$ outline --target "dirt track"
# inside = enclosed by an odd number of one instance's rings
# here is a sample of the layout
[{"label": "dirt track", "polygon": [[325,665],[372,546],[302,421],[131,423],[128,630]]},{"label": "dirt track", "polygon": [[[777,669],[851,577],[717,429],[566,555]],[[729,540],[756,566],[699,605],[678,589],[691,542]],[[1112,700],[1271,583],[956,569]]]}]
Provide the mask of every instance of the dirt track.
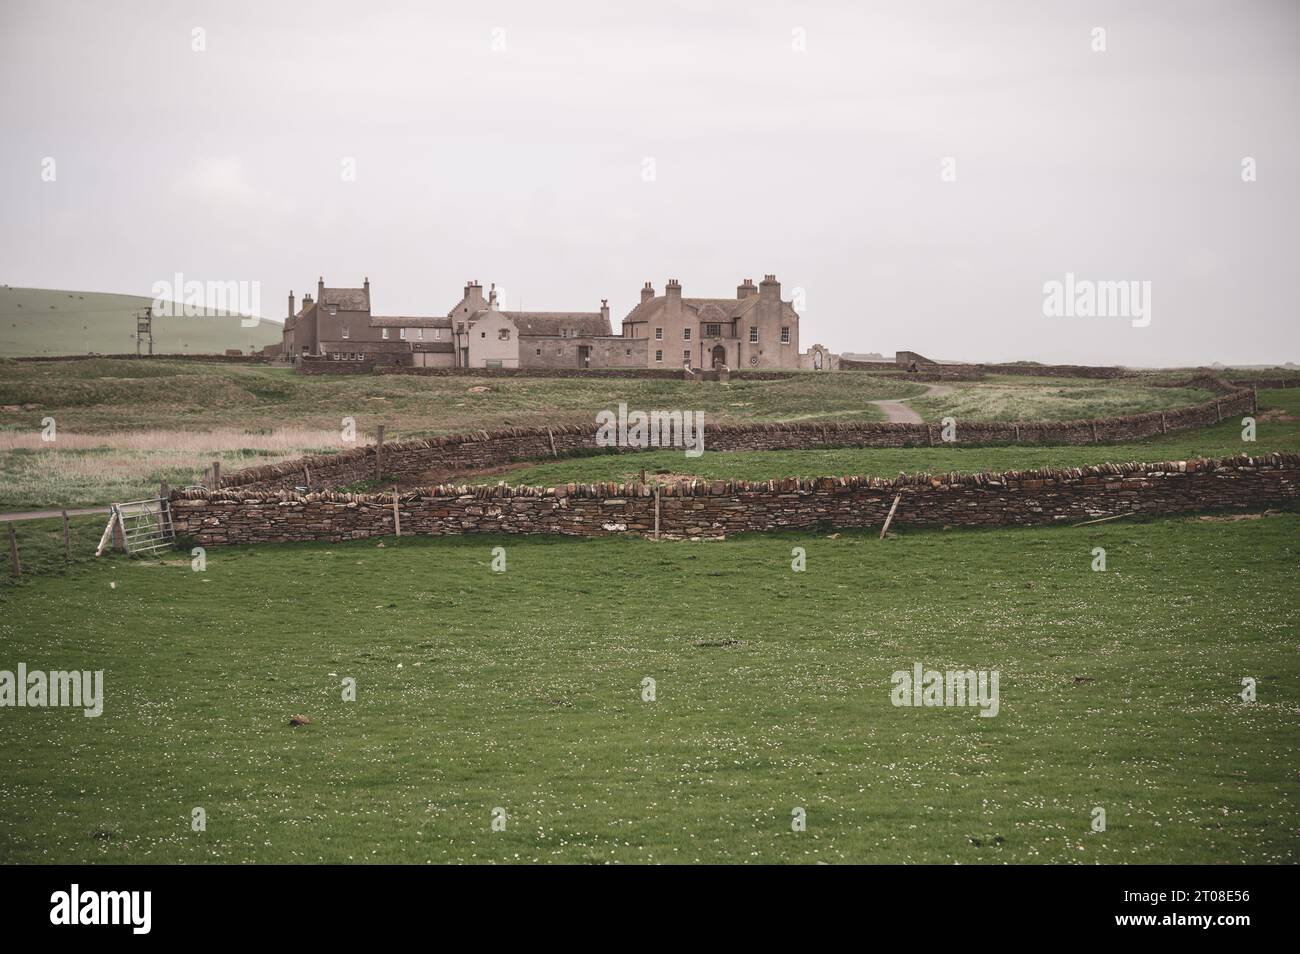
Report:
[{"label": "dirt track", "polygon": [[[905,403],[906,399],[891,399],[889,400],[877,400],[870,402],[880,407],[886,415],[886,420],[895,423],[923,423],[921,416]],[[925,384],[926,392],[922,397],[935,396],[940,396],[951,392],[952,388],[945,385]]]}]

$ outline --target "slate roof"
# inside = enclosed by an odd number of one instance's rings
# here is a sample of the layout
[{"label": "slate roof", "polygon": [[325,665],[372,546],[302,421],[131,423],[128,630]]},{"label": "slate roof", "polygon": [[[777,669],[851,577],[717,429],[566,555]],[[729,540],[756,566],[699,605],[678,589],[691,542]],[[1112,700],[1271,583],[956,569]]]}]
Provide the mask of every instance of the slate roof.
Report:
[{"label": "slate roof", "polygon": [[509,312],[502,312],[514,322],[521,336],[560,336],[562,330],[572,330],[580,336],[608,336],[612,334],[610,322],[598,312],[591,313],[539,312]]},{"label": "slate roof", "polygon": [[[683,306],[695,312],[700,321],[728,321],[744,316],[759,300],[759,295],[751,295],[744,299],[724,298],[682,298]],[[623,322],[649,321],[664,310],[666,302],[666,296],[656,296],[648,301],[640,303],[630,311]]]},{"label": "slate roof", "polygon": [[341,310],[352,311],[369,311],[370,306],[368,289],[362,288],[335,288],[325,287],[318,303],[328,306],[335,305]]}]

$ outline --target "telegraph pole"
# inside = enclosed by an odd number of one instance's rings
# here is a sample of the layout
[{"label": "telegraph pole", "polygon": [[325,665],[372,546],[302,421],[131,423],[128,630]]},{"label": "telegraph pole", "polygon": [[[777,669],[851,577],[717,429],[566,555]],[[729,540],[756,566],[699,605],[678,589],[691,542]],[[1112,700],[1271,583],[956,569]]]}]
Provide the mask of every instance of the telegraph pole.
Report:
[{"label": "telegraph pole", "polygon": [[142,315],[138,312],[136,316],[137,324],[137,358],[141,352],[141,341],[147,337],[148,342],[148,354],[152,357],[154,342],[152,332],[152,308],[148,305]]}]

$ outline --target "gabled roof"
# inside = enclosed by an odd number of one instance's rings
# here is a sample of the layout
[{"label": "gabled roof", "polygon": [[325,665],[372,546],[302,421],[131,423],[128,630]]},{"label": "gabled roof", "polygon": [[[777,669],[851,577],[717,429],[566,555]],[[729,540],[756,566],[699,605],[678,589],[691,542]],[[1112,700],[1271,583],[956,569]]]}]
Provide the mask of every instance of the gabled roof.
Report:
[{"label": "gabled roof", "polygon": [[283,326],[283,331],[289,331],[294,329],[300,320],[308,320],[314,317],[317,303],[313,302],[309,305],[305,305],[299,310],[298,314],[287,319]]},{"label": "gabled roof", "polygon": [[369,293],[366,288],[333,288],[325,287],[320,297],[320,304],[337,306],[340,310],[355,311],[370,311]]},{"label": "gabled roof", "polygon": [[[722,321],[733,320],[746,314],[759,300],[759,295],[750,295],[744,299],[724,298],[682,298],[683,307],[694,312],[700,321]],[[624,322],[648,321],[663,311],[666,304],[666,296],[657,296],[639,304],[624,318]]]},{"label": "gabled roof", "polygon": [[612,334],[610,323],[601,313],[529,312],[501,312],[514,322],[521,336],[560,336],[562,331],[572,331],[581,336],[607,336]]}]

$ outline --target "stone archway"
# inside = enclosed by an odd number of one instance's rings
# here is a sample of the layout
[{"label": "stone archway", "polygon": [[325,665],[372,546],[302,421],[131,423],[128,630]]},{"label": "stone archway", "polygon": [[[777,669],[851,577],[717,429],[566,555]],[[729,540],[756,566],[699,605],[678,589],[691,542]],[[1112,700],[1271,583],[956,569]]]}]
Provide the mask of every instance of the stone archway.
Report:
[{"label": "stone archway", "polygon": [[724,345],[718,344],[712,348],[712,353],[711,366],[715,371],[726,364],[726,350]]}]

